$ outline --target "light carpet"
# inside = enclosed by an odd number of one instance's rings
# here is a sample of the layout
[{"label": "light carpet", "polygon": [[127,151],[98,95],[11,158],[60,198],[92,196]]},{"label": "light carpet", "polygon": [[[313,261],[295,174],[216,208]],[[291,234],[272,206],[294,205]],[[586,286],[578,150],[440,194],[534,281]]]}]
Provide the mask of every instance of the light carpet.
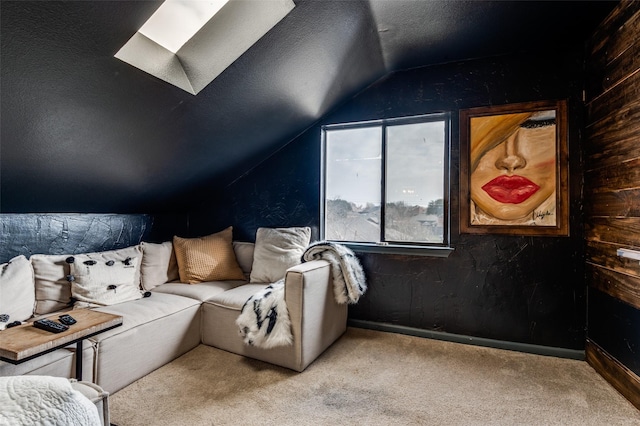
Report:
[{"label": "light carpet", "polygon": [[202,345],[110,396],[111,422],[118,426],[158,425],[493,425],[640,425],[640,413],[585,362],[440,341],[391,333],[349,328],[348,332],[303,372],[299,373]]}]

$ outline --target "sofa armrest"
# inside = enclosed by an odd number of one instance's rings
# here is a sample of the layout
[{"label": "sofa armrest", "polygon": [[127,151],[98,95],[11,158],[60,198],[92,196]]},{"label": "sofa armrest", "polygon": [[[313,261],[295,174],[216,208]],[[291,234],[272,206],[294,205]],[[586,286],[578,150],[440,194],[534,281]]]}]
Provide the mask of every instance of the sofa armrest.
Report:
[{"label": "sofa armrest", "polygon": [[326,269],[328,274],[330,271],[330,265],[328,261],[324,260],[314,260],[312,261],[304,262],[289,268],[287,271],[287,275],[289,272],[294,273],[304,273],[318,269]]},{"label": "sofa armrest", "polygon": [[285,301],[290,312],[304,305],[298,304],[306,298],[310,297],[316,300],[324,300],[328,288],[332,287],[330,277],[331,273],[329,261],[321,260],[315,260],[308,262],[302,263],[292,267],[287,270],[285,276]]},{"label": "sofa armrest", "polygon": [[285,276],[285,300],[289,313],[297,361],[298,371],[301,371],[338,338],[346,331],[347,313],[347,304],[337,304],[334,294],[330,263],[324,260],[316,260],[300,264],[288,269]]}]

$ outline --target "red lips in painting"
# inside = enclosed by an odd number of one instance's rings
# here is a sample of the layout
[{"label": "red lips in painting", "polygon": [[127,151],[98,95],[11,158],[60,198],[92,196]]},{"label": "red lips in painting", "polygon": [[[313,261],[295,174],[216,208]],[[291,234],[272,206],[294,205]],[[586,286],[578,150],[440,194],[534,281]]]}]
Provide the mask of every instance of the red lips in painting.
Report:
[{"label": "red lips in painting", "polygon": [[510,176],[506,176],[502,175],[492,180],[485,184],[482,188],[489,195],[498,202],[512,204],[519,204],[526,200],[532,195],[539,190],[539,186],[528,179],[518,175]]}]

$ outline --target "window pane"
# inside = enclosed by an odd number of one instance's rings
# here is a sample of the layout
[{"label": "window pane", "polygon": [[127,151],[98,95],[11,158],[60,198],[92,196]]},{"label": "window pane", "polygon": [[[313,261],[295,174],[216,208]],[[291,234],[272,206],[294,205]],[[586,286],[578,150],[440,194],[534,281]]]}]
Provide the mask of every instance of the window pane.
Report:
[{"label": "window pane", "polygon": [[381,170],[381,126],[374,127],[328,130],[325,136],[326,161],[325,178],[325,238],[330,240],[362,242],[380,242]]},{"label": "window pane", "polygon": [[425,242],[444,243],[443,225],[444,221],[444,171],[445,123],[441,121],[391,126],[387,127],[386,168],[385,241]]}]

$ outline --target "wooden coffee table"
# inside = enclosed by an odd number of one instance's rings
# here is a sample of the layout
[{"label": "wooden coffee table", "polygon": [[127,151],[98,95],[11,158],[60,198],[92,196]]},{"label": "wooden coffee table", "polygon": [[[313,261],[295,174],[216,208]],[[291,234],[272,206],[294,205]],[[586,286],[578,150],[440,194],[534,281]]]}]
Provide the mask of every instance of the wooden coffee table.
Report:
[{"label": "wooden coffee table", "polygon": [[[84,340],[95,335],[122,325],[123,320],[121,316],[85,309],[77,309],[68,312],[77,322],[69,327],[66,331],[59,333],[54,333],[39,329],[29,323],[7,329],[0,333],[0,359],[13,364],[19,364],[74,343],[77,345],[76,354],[76,380],[82,380],[82,352]],[[59,314],[47,317],[57,322]]]}]

